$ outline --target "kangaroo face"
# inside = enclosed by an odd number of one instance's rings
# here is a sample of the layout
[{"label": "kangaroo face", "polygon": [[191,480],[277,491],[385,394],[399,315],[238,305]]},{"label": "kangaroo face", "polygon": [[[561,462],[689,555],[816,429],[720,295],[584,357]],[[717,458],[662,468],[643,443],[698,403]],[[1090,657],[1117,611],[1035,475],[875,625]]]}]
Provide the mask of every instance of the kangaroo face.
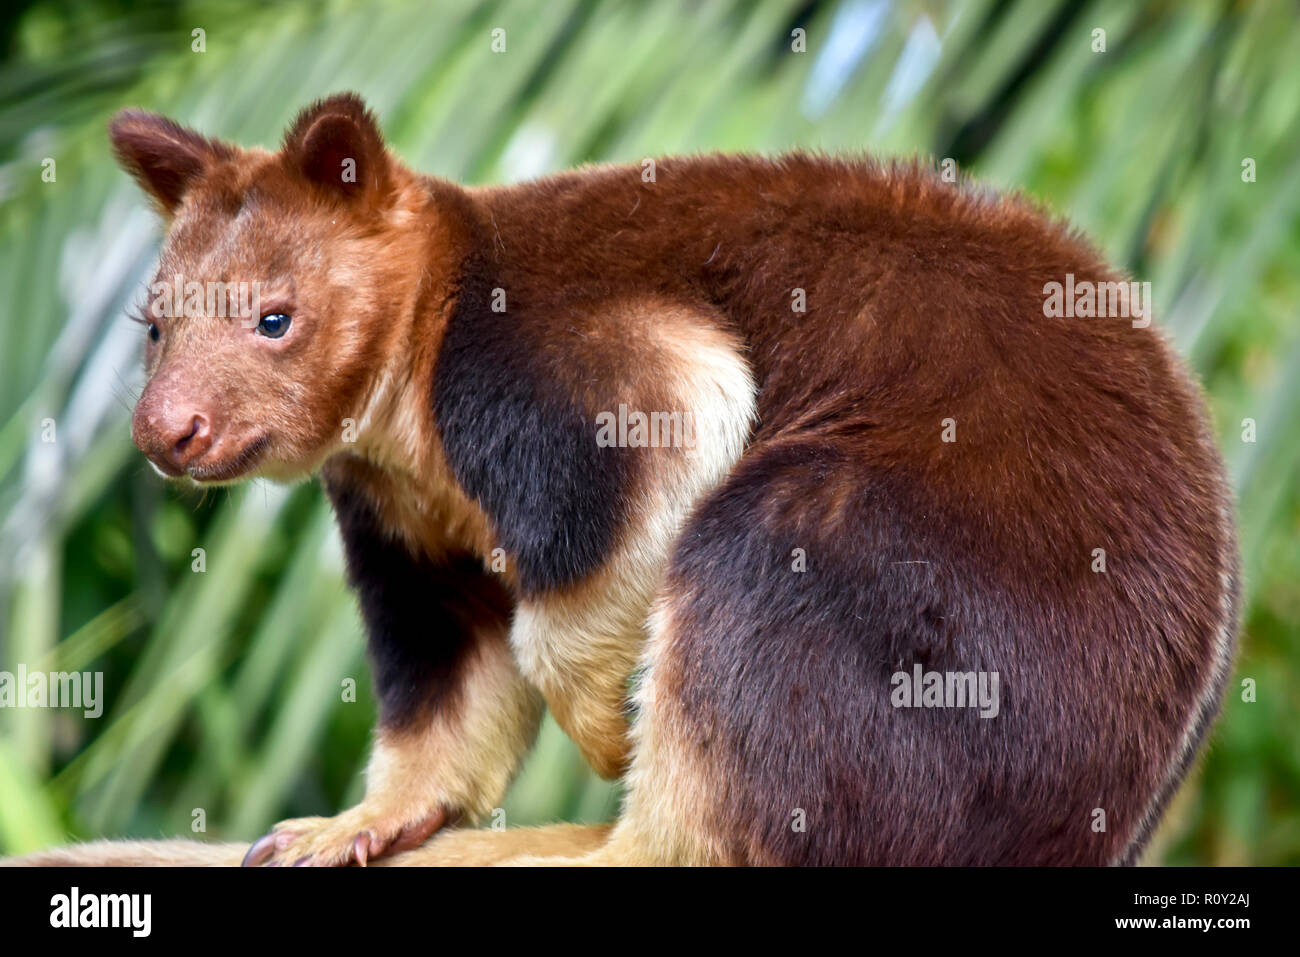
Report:
[{"label": "kangaroo face", "polygon": [[202,137],[159,116],[128,111],[114,119],[110,132],[121,164],[136,178],[171,222],[142,315],[147,382],[133,414],[133,441],[161,472],[202,482],[230,482],[254,474],[286,480],[309,473],[341,446],[362,416],[376,373],[395,349],[406,310],[393,261],[392,169],[377,130],[359,102],[337,97],[306,112],[288,133],[282,151],[243,150]]}]

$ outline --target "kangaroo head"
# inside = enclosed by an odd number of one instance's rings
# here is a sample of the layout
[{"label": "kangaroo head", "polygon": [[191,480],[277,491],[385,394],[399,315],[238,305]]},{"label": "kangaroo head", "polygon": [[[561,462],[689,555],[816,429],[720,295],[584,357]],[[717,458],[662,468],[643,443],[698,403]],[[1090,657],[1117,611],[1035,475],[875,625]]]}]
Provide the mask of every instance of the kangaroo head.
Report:
[{"label": "kangaroo head", "polygon": [[118,160],[150,196],[167,223],[166,238],[142,316],[147,382],[133,414],[133,439],[160,471],[202,482],[232,481],[255,473],[282,480],[305,475],[354,437],[391,362],[402,354],[421,290],[423,252],[437,234],[424,219],[429,191],[389,154],[374,119],[357,96],[344,93],[308,107],[288,129],[280,150],[244,149],[205,137],[157,114],[123,110],[111,120],[110,135]]}]

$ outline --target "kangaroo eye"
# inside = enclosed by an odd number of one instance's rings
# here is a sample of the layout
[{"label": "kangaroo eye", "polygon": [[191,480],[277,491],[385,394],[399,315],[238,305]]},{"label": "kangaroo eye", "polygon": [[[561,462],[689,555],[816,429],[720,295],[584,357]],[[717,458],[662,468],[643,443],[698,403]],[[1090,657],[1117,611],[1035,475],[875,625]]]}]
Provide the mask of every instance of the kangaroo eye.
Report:
[{"label": "kangaroo eye", "polygon": [[291,317],[285,314],[277,313],[263,316],[257,326],[257,331],[262,335],[269,338],[278,338],[284,335],[291,323]]},{"label": "kangaroo eye", "polygon": [[159,341],[160,337],[160,331],[157,325],[153,323],[148,323],[148,335],[150,340],[155,343]]}]

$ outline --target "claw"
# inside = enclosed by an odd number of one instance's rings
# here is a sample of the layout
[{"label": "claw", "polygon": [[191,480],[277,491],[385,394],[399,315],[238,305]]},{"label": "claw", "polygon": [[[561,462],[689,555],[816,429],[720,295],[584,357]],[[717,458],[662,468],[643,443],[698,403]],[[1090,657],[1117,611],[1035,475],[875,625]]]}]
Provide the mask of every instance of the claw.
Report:
[{"label": "claw", "polygon": [[367,831],[359,834],[354,838],[353,849],[355,860],[360,867],[366,867],[372,838],[373,836],[371,832]]},{"label": "claw", "polygon": [[241,863],[241,867],[255,867],[260,865],[272,855],[275,849],[277,835],[273,832],[264,835],[252,844]]},{"label": "claw", "polygon": [[[394,833],[368,826],[363,830],[352,830],[350,839],[346,836],[349,832],[342,818],[330,820],[306,819],[282,822],[255,842],[243,857],[242,866],[286,866],[295,857],[291,866],[347,866],[354,863],[364,868],[373,860],[420,846],[436,831],[455,821],[453,812],[440,807],[419,820],[399,829]],[[298,856],[302,851],[314,849],[314,853]],[[333,834],[324,829],[333,826]]]}]

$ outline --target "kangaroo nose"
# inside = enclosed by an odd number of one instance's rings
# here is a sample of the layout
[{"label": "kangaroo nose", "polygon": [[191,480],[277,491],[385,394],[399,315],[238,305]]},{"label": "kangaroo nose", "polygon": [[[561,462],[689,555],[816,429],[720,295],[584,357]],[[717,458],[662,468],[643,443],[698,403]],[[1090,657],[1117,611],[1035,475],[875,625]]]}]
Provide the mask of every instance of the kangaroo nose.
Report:
[{"label": "kangaroo nose", "polygon": [[153,393],[148,392],[137,407],[133,420],[133,437],[140,448],[161,470],[171,475],[179,475],[209,450],[214,442],[213,430],[209,416],[186,403],[175,401],[175,396],[161,390]]},{"label": "kangaroo nose", "polygon": [[172,462],[178,467],[183,469],[191,462],[202,456],[211,446],[212,440],[210,423],[206,417],[199,413],[193,413],[187,428],[183,425],[173,433],[175,437],[171,445],[170,456]]}]

